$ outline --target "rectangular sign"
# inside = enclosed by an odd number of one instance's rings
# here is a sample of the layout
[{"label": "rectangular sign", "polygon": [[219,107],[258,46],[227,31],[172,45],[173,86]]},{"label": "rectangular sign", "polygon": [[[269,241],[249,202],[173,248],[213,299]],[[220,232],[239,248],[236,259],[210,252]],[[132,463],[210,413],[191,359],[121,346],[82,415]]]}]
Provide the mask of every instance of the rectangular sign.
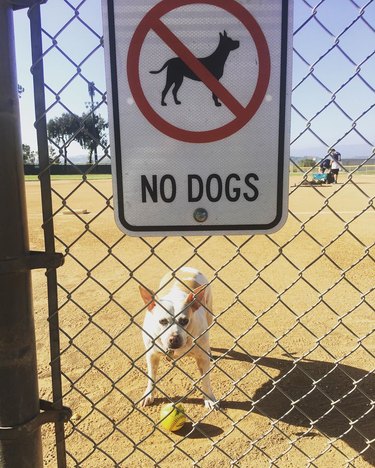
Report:
[{"label": "rectangular sign", "polygon": [[270,233],[280,228],[286,220],[288,188],[292,31],[292,0],[102,0],[103,10],[112,162],[116,219],[120,229],[131,235],[178,235],[243,234]]}]

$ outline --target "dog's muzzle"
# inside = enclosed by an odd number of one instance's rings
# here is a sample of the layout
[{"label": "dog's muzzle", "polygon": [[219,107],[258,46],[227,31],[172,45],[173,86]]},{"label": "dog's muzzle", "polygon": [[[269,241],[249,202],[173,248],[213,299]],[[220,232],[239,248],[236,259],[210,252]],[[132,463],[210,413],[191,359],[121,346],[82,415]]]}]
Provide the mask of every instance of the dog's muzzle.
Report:
[{"label": "dog's muzzle", "polygon": [[168,340],[168,344],[170,349],[177,349],[181,347],[183,343],[181,336],[177,334],[174,334],[170,336]]}]

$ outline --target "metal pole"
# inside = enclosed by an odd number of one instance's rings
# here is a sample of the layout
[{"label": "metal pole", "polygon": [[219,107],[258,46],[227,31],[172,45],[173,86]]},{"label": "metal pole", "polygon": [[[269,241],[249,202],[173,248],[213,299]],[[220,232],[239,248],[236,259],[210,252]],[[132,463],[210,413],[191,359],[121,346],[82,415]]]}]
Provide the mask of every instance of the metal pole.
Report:
[{"label": "metal pole", "polygon": [[[32,306],[31,285],[31,273],[26,267],[19,270],[6,272],[6,266],[0,276],[0,427],[5,428],[21,426],[36,417],[40,411],[37,374],[35,338]],[[10,3],[6,0],[0,0],[0,55],[1,59],[0,74],[0,259],[0,266],[12,261],[22,260],[29,252],[22,153],[20,131],[13,21],[13,13]],[[43,467],[40,428],[30,432],[22,431],[20,436],[9,440],[0,440],[0,466],[4,468]]]},{"label": "metal pole", "polygon": [[[43,52],[41,30],[42,32],[40,4],[36,4],[29,9],[29,15],[31,27],[32,59],[33,64],[32,69],[34,88],[35,115],[40,171],[40,179],[42,195],[43,225],[46,253],[55,253],[53,212],[51,182],[49,168],[50,167],[47,134],[46,110],[44,80]],[[53,393],[53,406],[57,409],[62,409],[62,392],[60,350],[59,320],[58,311],[57,276],[56,269],[48,269],[46,273],[47,281],[50,342],[52,389]],[[57,453],[57,467],[66,468],[66,462],[64,428],[64,422],[61,420],[55,424],[56,449]]]}]

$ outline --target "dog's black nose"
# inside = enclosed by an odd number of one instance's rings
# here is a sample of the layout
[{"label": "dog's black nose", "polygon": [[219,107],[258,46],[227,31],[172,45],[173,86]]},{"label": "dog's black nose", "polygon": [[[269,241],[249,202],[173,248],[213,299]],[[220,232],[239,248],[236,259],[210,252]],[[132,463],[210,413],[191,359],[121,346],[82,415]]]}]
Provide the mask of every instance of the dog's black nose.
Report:
[{"label": "dog's black nose", "polygon": [[180,346],[181,348],[182,342],[181,337],[178,335],[171,335],[168,340],[169,346],[172,349],[178,349]]}]

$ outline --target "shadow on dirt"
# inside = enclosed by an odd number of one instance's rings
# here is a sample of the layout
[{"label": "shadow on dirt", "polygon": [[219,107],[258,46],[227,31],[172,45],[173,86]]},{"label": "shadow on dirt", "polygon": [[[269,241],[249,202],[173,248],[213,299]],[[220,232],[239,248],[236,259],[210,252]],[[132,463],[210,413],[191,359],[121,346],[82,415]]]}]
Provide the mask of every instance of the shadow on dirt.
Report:
[{"label": "shadow on dirt", "polygon": [[225,432],[220,428],[214,425],[206,423],[201,422],[193,426],[191,422],[188,422],[178,431],[175,432],[175,434],[192,439],[210,439],[219,435]]},{"label": "shadow on dirt", "polygon": [[305,360],[294,364],[292,360],[267,357],[251,356],[240,352],[217,348],[211,350],[216,353],[227,353],[222,359],[231,359],[255,364],[267,374],[267,368],[278,369],[279,373],[276,377],[271,378],[252,395],[252,401],[239,402],[223,401],[220,407],[256,412],[274,420],[279,420],[292,425],[314,429],[332,439],[340,438],[356,451],[366,461],[375,466],[375,460],[375,378],[374,374],[362,369],[350,366],[319,361]]}]

